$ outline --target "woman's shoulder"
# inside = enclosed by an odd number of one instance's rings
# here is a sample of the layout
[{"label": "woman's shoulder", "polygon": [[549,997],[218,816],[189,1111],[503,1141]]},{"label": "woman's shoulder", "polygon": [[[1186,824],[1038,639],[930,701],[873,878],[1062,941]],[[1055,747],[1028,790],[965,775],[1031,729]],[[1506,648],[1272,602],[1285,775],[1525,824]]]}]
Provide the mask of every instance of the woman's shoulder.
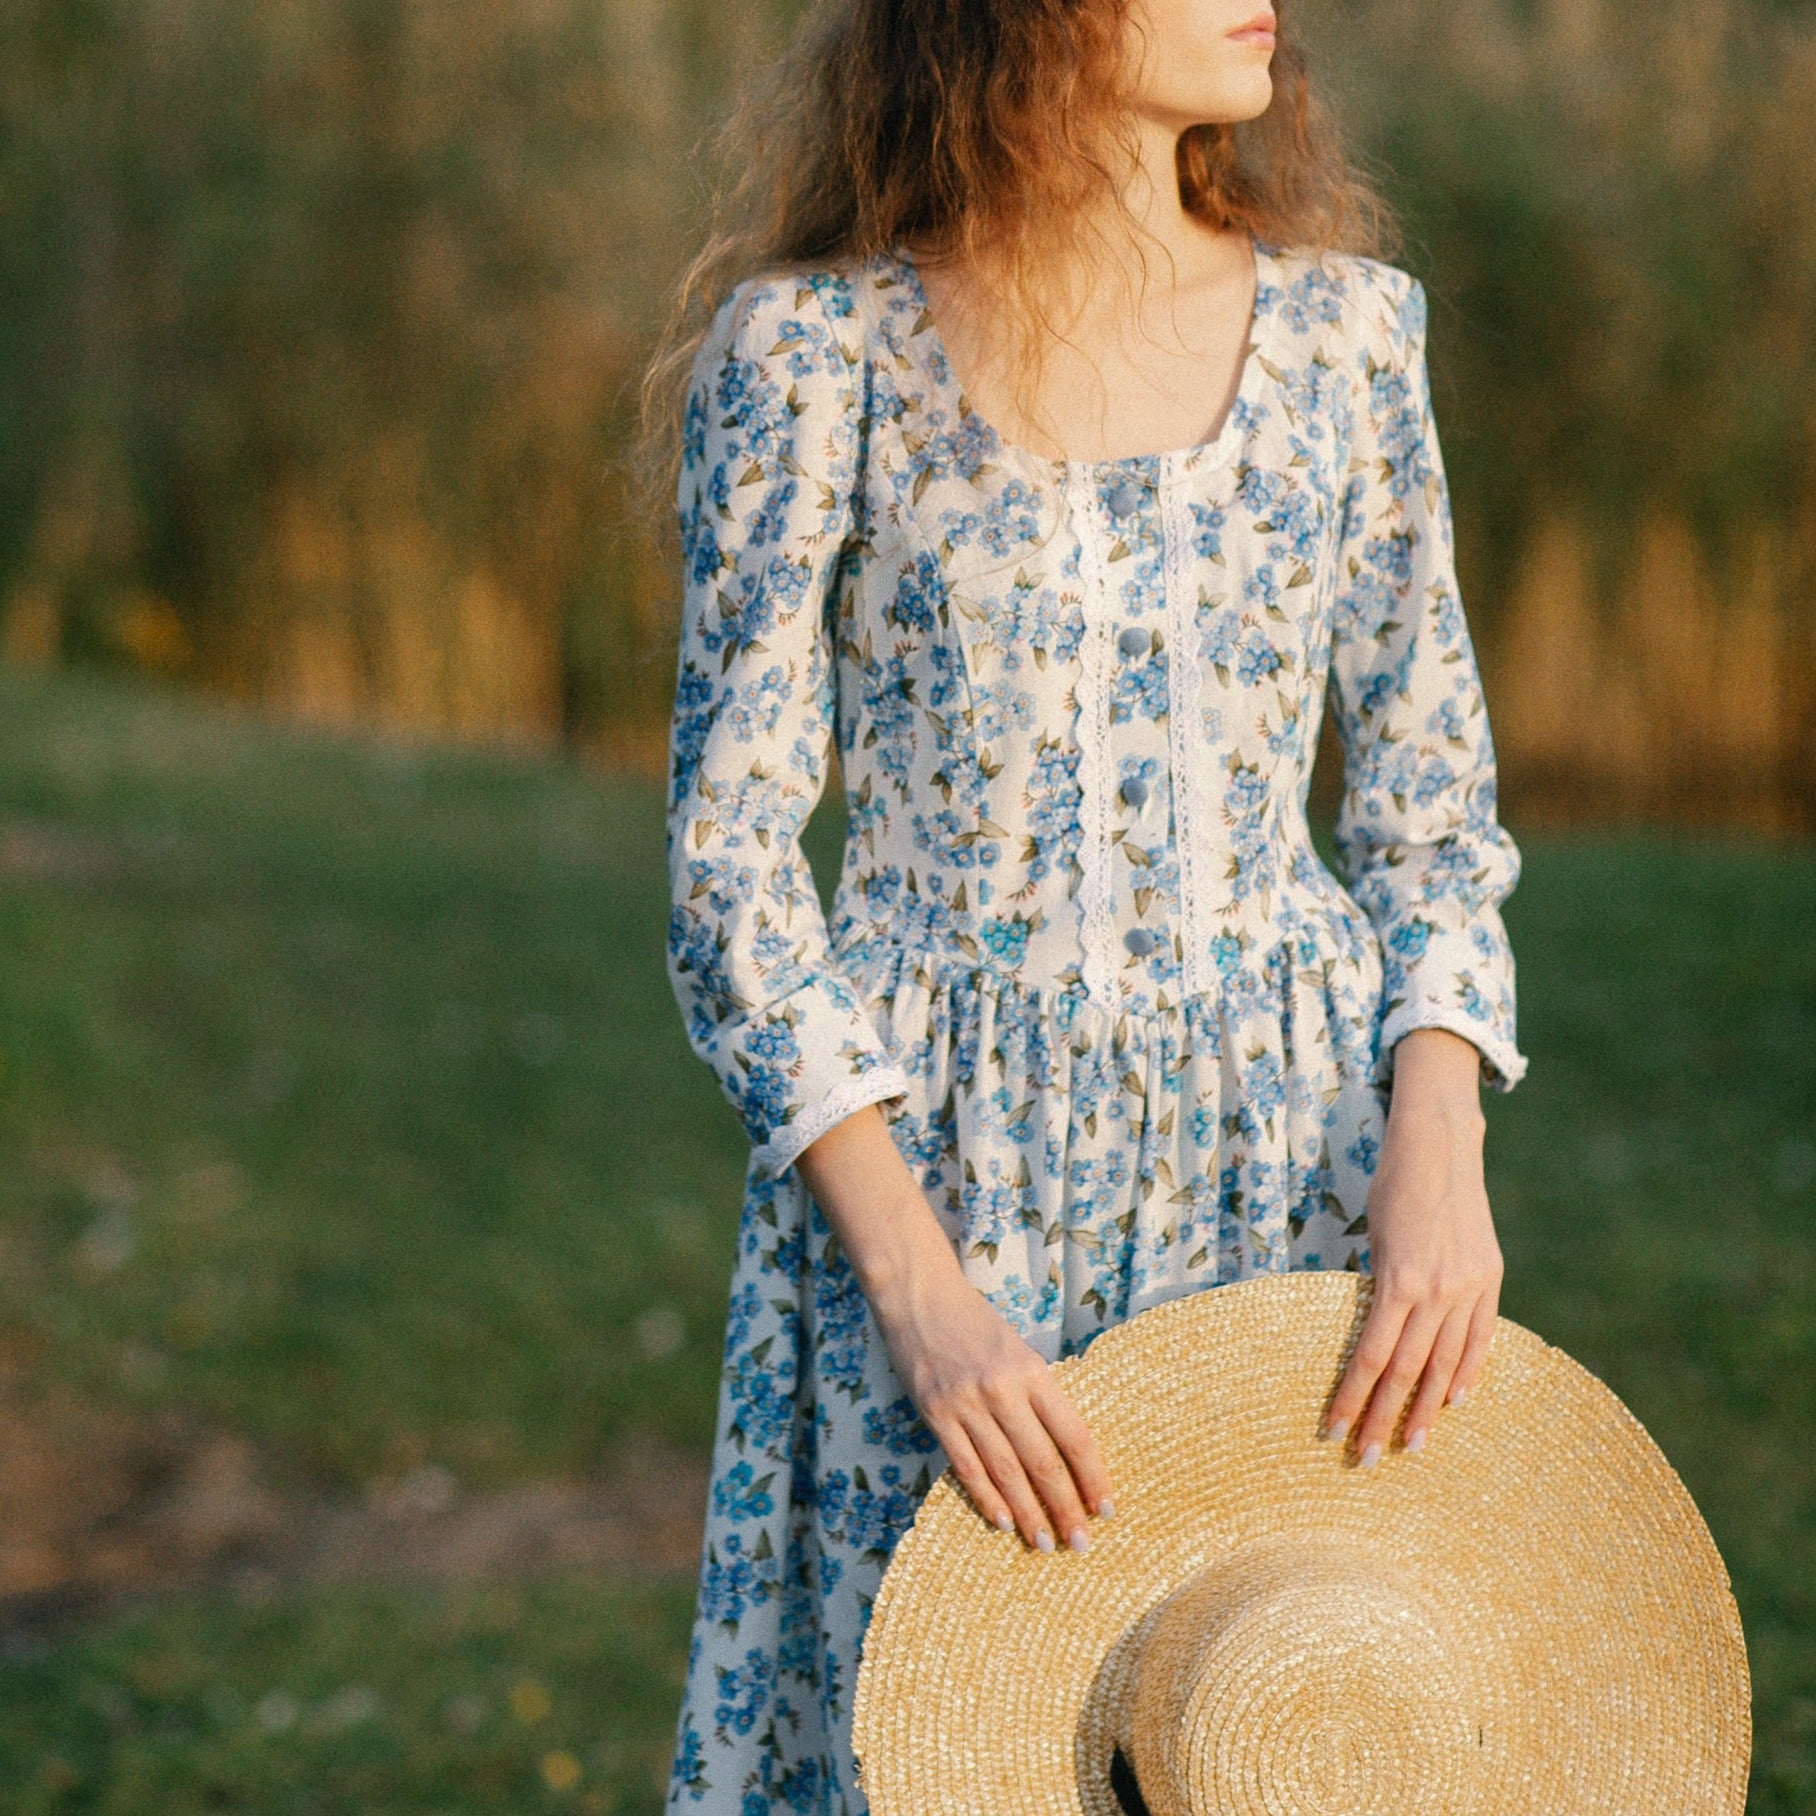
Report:
[{"label": "woman's shoulder", "polygon": [[781,359],[796,379],[820,375],[842,379],[859,356],[855,292],[857,273],[849,264],[802,263],[768,265],[737,280],[723,297],[703,338],[702,354],[731,355],[766,363]]},{"label": "woman's shoulder", "polygon": [[1275,313],[1289,332],[1323,341],[1333,330],[1359,352],[1378,358],[1400,356],[1423,338],[1426,324],[1426,299],[1422,283],[1406,269],[1369,254],[1318,247],[1274,247]]}]

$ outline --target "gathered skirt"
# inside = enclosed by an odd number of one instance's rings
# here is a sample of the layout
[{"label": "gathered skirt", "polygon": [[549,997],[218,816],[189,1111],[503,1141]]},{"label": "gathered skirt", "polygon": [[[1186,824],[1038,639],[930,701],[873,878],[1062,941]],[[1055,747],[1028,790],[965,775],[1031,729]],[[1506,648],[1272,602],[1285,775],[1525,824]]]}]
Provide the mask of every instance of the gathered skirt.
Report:
[{"label": "gathered skirt", "polygon": [[[1280,940],[1221,993],[1198,994],[1159,1014],[1135,1015],[1094,1003],[1080,991],[1010,980],[952,953],[927,953],[876,936],[838,956],[914,1089],[883,1106],[893,1136],[955,1246],[967,1277],[1048,1361],[1081,1352],[1096,1334],[1149,1306],[1215,1284],[1293,1268],[1368,1267],[1365,1203],[1386,1120],[1378,947],[1365,940],[1339,952],[1298,934]],[[753,1162],[746,1183],[730,1301],[698,1601],[670,1785],[670,1809],[708,1816],[761,1816],[768,1811],[864,1816],[849,1746],[852,1696],[868,1614],[891,1552],[946,1460],[903,1389],[854,1274],[795,1169],[769,1176]]]}]

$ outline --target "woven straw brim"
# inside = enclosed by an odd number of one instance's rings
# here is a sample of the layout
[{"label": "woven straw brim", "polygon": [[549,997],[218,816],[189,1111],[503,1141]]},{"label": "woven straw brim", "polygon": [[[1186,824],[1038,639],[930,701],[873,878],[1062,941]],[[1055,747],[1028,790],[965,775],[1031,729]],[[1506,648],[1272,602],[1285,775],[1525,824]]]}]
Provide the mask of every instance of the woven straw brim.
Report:
[{"label": "woven straw brim", "polygon": [[[1201,1291],[1113,1327],[1057,1372],[1099,1441],[1115,1486],[1116,1514],[1093,1524],[1090,1550],[1040,1555],[985,1523],[948,1471],[898,1546],[873,1608],[855,1694],[854,1743],[872,1816],[1122,1816],[1109,1774],[1145,1629],[1171,1593],[1212,1564],[1278,1580],[1303,1635],[1270,1638],[1273,1680],[1244,1683],[1240,1716],[1220,1740],[1201,1816],[1414,1816],[1404,1796],[1429,1761],[1431,1708],[1459,1711],[1477,1750],[1416,1816],[1719,1816],[1743,1811],[1751,1740],[1748,1671],[1739,1617],[1722,1560],[1687,1490],[1637,1420],[1603,1383],[1522,1326],[1500,1319],[1480,1380],[1462,1406],[1443,1410],[1421,1454],[1392,1449],[1372,1470],[1317,1433],[1366,1311],[1372,1281],[1351,1272],[1297,1272]],[[1445,1699],[1333,1698],[1319,1659],[1369,1614],[1372,1597],[1317,1589],[1330,1560],[1351,1560],[1330,1581],[1353,1586],[1357,1566],[1409,1591],[1431,1620],[1408,1640],[1407,1671],[1441,1671]]]}]

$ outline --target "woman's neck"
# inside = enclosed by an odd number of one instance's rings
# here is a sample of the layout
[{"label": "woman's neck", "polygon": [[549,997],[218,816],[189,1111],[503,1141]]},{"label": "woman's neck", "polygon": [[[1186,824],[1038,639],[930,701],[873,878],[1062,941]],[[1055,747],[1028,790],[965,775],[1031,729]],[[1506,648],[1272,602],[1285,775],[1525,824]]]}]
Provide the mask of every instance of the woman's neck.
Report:
[{"label": "woman's neck", "polygon": [[1236,394],[1256,282],[1249,234],[1215,227],[1188,213],[1180,196],[1176,162],[1177,131],[1166,122],[1138,121],[1133,156],[1114,193],[1095,204],[1080,233],[1023,276],[1044,323],[1038,396],[1026,395],[991,273],[970,271],[940,256],[917,260],[935,318],[967,396],[1010,439],[1049,454],[1089,458],[1184,444],[1211,431]]},{"label": "woman's neck", "polygon": [[1133,123],[1133,153],[1112,193],[1090,203],[1074,251],[1059,251],[1051,264],[1030,276],[1054,326],[1074,339],[1088,341],[1134,329],[1146,337],[1176,338],[1178,311],[1196,297],[1242,290],[1249,282],[1250,246],[1248,234],[1214,227],[1185,209],[1177,174],[1178,123],[1138,116]]}]

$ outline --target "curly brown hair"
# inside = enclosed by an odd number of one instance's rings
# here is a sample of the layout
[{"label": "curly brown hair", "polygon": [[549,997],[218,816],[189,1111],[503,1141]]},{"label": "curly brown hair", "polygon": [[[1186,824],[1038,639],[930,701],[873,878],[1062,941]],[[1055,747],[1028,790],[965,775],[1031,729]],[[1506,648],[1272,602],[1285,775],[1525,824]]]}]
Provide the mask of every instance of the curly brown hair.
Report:
[{"label": "curly brown hair", "polygon": [[[743,278],[781,269],[851,264],[903,245],[963,264],[1000,300],[1023,396],[1033,396],[1045,339],[1055,331],[1030,279],[1055,252],[1085,253],[1095,216],[1084,204],[1117,197],[1114,154],[1123,149],[1122,34],[1132,0],[823,0],[804,16],[785,52],[749,86],[713,142],[716,166],[732,174],[714,196],[710,234],[681,279],[642,384],[643,470],[653,493],[673,482],[685,378],[714,311]],[[1188,212],[1220,228],[1246,229],[1272,244],[1382,254],[1392,246],[1394,225],[1377,191],[1348,157],[1309,83],[1304,56],[1283,17],[1272,62],[1273,98],[1263,115],[1239,125],[1201,124],[1181,135],[1176,156],[1181,195]]]}]

